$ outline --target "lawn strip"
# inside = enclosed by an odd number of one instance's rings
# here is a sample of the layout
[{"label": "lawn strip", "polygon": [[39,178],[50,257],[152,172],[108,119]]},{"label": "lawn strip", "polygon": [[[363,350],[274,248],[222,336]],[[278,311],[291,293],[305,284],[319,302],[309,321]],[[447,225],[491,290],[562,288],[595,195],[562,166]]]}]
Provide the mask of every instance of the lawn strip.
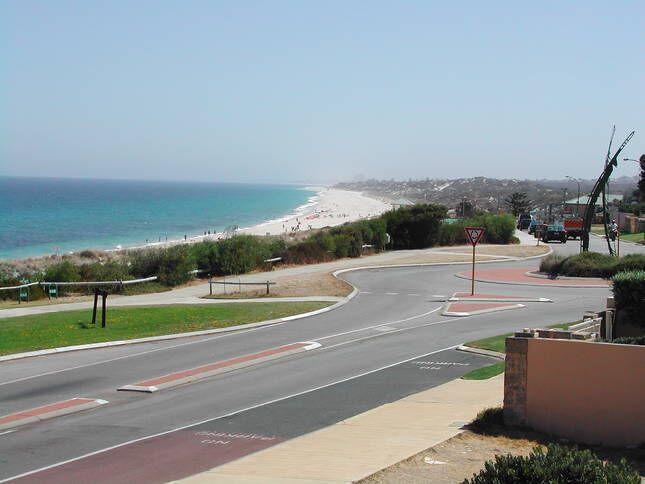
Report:
[{"label": "lawn strip", "polygon": [[500,361],[491,365],[476,369],[462,376],[462,379],[467,380],[483,380],[491,378],[504,372],[505,366],[505,362]]},{"label": "lawn strip", "polygon": [[100,327],[100,310],[95,325],[90,324],[92,309],[51,313],[0,319],[0,355],[74,345],[131,339],[228,327],[284,317],[316,310],[329,306],[330,302],[263,302],[258,303],[207,304],[193,305],[175,305],[140,307],[126,307],[108,308],[106,329]]}]

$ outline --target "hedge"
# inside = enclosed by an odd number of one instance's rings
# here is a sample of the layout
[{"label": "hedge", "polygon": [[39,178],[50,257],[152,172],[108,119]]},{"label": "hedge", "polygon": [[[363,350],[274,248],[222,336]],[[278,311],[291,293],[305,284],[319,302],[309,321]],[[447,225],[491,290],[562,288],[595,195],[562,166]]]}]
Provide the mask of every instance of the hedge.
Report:
[{"label": "hedge", "polygon": [[645,270],[623,271],[612,277],[614,298],[616,309],[622,313],[628,322],[638,324],[645,328],[645,298]]},{"label": "hedge", "polygon": [[464,480],[464,484],[481,484],[502,483],[507,484],[582,483],[633,484],[641,483],[639,475],[623,458],[617,463],[606,463],[590,451],[550,444],[544,452],[543,447],[535,447],[529,456],[497,455],[494,460],[486,462],[483,469],[469,480]]},{"label": "hedge", "polygon": [[559,256],[553,254],[542,259],[539,271],[553,275],[562,275],[572,277],[593,277],[610,278],[622,271],[631,270],[645,270],[645,255],[641,254],[631,254],[619,258],[609,255],[592,252],[587,252],[567,257]]}]

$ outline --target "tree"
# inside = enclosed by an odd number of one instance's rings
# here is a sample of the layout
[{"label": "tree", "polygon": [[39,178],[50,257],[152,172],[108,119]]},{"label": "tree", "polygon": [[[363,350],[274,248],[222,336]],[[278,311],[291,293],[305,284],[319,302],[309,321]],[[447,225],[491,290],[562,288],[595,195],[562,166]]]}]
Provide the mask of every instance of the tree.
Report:
[{"label": "tree", "polygon": [[530,209],[532,202],[527,198],[527,194],[524,192],[514,192],[507,197],[504,201],[505,205],[510,209],[513,215],[517,216],[528,211]]}]

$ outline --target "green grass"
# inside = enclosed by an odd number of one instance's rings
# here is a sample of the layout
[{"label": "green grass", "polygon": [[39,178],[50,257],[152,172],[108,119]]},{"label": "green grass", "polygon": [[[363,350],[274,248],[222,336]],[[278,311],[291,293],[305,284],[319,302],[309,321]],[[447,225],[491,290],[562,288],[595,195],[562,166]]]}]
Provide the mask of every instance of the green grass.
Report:
[{"label": "green grass", "polygon": [[644,231],[639,233],[627,234],[621,234],[619,239],[634,242],[639,242],[644,240],[645,239],[645,235]]},{"label": "green grass", "polygon": [[462,379],[467,380],[482,380],[491,378],[504,372],[505,366],[505,362],[501,361],[491,365],[476,369],[462,376]]},{"label": "green grass", "polygon": [[265,302],[259,303],[206,304],[194,305],[172,305],[164,306],[107,308],[107,328],[100,328],[100,310],[97,315],[97,326],[91,325],[91,309],[75,311],[70,311],[0,319],[0,355],[65,346],[153,336],[226,327],[278,318],[319,309],[328,306],[328,302]]}]

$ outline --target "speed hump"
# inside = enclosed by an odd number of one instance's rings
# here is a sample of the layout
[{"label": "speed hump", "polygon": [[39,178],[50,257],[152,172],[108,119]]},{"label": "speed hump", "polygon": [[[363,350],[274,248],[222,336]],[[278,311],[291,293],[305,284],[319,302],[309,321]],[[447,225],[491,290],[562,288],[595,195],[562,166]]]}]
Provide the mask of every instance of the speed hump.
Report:
[{"label": "speed hump", "polygon": [[475,262],[476,258],[475,247],[481,239],[485,232],[485,229],[480,227],[465,227],[464,230],[466,234],[467,238],[471,244],[473,248],[472,262],[471,285],[471,295],[475,296],[474,295],[475,269]]}]

